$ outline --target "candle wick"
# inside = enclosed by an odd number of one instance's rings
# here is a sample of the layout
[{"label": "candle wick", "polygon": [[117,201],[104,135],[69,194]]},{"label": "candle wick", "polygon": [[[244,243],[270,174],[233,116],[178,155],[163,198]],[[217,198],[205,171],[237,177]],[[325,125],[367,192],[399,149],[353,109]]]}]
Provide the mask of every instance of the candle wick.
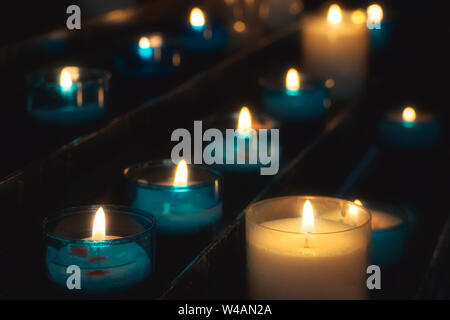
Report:
[{"label": "candle wick", "polygon": [[309,232],[306,232],[305,237],[305,244],[304,248],[310,248],[309,243]]}]

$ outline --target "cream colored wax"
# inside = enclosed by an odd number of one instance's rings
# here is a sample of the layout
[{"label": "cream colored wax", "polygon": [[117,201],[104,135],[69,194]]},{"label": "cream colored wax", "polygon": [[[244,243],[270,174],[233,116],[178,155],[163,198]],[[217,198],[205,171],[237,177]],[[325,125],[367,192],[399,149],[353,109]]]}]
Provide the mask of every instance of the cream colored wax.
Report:
[{"label": "cream colored wax", "polygon": [[305,70],[308,74],[326,79],[333,78],[335,85],[331,91],[336,98],[342,99],[355,97],[359,94],[364,85],[366,76],[368,49],[368,33],[365,23],[357,24],[351,21],[349,12],[342,11],[341,20],[333,24],[329,22],[327,14],[306,16],[302,21],[302,30],[301,34],[302,44],[302,61]]},{"label": "cream colored wax", "polygon": [[366,299],[366,271],[368,259],[369,249],[367,232],[362,228],[352,228],[340,222],[316,218],[314,234],[308,234],[300,233],[303,218],[288,218],[265,222],[260,225],[247,223],[247,251],[250,298],[255,299]]}]

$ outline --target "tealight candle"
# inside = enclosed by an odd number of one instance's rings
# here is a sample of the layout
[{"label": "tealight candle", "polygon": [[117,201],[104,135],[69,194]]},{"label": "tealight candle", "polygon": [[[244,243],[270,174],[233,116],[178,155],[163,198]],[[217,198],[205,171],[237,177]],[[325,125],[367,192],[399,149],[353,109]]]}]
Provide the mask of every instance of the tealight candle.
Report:
[{"label": "tealight candle", "polygon": [[183,47],[189,52],[208,52],[221,50],[226,47],[228,39],[227,38],[227,34],[225,29],[216,25],[213,25],[207,18],[204,13],[200,8],[195,7],[190,11],[189,18],[189,26],[187,31],[183,38]]},{"label": "tealight candle", "polygon": [[338,5],[334,4],[329,9],[327,17],[320,15],[309,15],[304,17],[302,21],[302,57],[304,66],[308,74],[325,79],[331,78],[335,82],[335,86],[331,91],[332,95],[338,99],[353,98],[358,95],[363,88],[366,76],[368,49],[368,42],[367,29],[364,24],[351,22],[349,12],[343,12]]},{"label": "tealight candle", "polygon": [[119,55],[115,56],[115,64],[118,70],[124,75],[138,77],[148,77],[165,76],[170,74],[177,70],[181,64],[181,51],[171,40],[159,33],[155,33],[142,36],[134,43],[123,48]]},{"label": "tealight candle", "polygon": [[365,299],[367,295],[366,280],[366,269],[368,265],[370,242],[370,213],[364,208],[355,206],[357,218],[351,223],[345,223],[345,217],[350,209],[351,202],[334,198],[290,196],[270,199],[256,203],[249,207],[246,213],[246,229],[248,276],[250,298],[259,299]]},{"label": "tealight candle", "polygon": [[440,124],[432,115],[418,112],[411,106],[408,106],[403,109],[401,113],[389,113],[386,117],[381,120],[379,128],[381,139],[392,146],[403,149],[424,149],[431,148],[438,144],[440,137]]},{"label": "tealight candle", "polygon": [[[394,209],[385,210],[371,204],[364,204],[364,206],[370,210],[372,218],[371,222],[372,234],[371,261],[372,263],[381,267],[386,267],[394,265],[399,262],[403,255],[405,249],[408,230],[407,215]],[[355,199],[355,203],[361,206],[363,205],[361,201]]]},{"label": "tealight candle", "polygon": [[[222,164],[217,165],[228,171],[253,172],[269,164],[262,162],[260,152],[269,157],[281,152],[279,145],[279,141],[272,143],[272,138],[271,129],[277,128],[277,124],[273,119],[266,115],[262,114],[252,114],[247,106],[243,106],[239,113],[234,113],[224,118],[216,118],[212,121],[207,121],[210,128],[219,128],[222,132],[224,138],[223,149],[222,153],[223,157]],[[259,128],[267,131],[267,139],[263,139],[258,133]],[[227,128],[235,132],[233,135],[226,135]],[[266,147],[265,150],[260,148],[263,143]]]},{"label": "tealight candle", "polygon": [[295,68],[290,68],[286,74],[284,83],[280,81],[280,78],[270,77],[262,78],[260,81],[263,91],[263,103],[268,113],[284,121],[291,122],[312,120],[320,118],[331,105],[331,101],[329,97],[329,91],[326,85],[332,86],[330,81],[311,79],[300,74]]},{"label": "tealight candle", "polygon": [[176,171],[174,164],[170,161],[141,163],[125,169],[124,174],[128,181],[132,200],[132,206],[149,212],[156,217],[158,225],[157,229],[160,234],[175,234],[179,235],[195,233],[212,227],[220,220],[222,213],[221,188],[222,182],[219,173],[204,166],[192,165],[188,166],[184,160],[178,164]]},{"label": "tealight candle", "polygon": [[390,24],[384,20],[384,13],[382,7],[378,4],[371,4],[367,9],[367,18],[366,23],[369,30],[370,38],[371,48],[377,51],[385,48],[388,40],[387,38],[389,32]]},{"label": "tealight candle", "polygon": [[32,120],[40,124],[56,126],[73,126],[89,124],[99,119],[105,114],[106,102],[106,97],[108,90],[110,74],[104,71],[77,67],[64,67],[64,68],[52,70],[47,70],[31,75],[30,80],[31,88],[27,103],[27,111]]},{"label": "tealight candle", "polygon": [[69,266],[79,266],[81,273],[81,293],[88,293],[106,294],[126,290],[136,285],[151,275],[154,265],[154,233],[155,221],[153,217],[141,211],[118,206],[107,205],[102,207],[94,206],[81,207],[64,210],[59,217],[52,219],[47,219],[44,223],[45,234],[47,247],[46,260],[49,278],[58,285],[67,289],[67,283],[71,274],[67,272]]}]

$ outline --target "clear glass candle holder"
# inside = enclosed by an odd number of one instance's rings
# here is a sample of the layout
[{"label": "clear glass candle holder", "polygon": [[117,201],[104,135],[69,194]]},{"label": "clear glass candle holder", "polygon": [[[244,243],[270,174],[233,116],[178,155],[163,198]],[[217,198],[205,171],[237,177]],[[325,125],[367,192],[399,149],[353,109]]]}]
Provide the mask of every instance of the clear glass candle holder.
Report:
[{"label": "clear glass candle holder", "polygon": [[66,127],[84,125],[94,122],[104,116],[106,110],[108,89],[111,76],[110,72],[94,69],[89,69],[78,67],[64,67],[54,69],[39,71],[29,76],[29,83],[30,89],[27,101],[27,111],[32,120],[43,125],[59,126]]},{"label": "clear glass candle holder", "polygon": [[132,206],[146,211],[155,216],[158,224],[158,232],[162,234],[183,235],[204,231],[212,227],[222,218],[222,178],[218,171],[199,165],[188,165],[188,181],[186,186],[173,186],[176,167],[170,159],[162,161],[151,161],[137,164],[125,169],[124,174],[127,180]]},{"label": "clear glass candle holder", "polygon": [[101,205],[105,213],[106,236],[101,240],[92,240],[93,221],[96,213],[100,206],[95,206],[83,206],[65,209],[56,218],[46,219],[43,223],[46,248],[46,262],[49,278],[59,286],[68,290],[70,285],[76,285],[76,278],[69,278],[74,269],[67,269],[71,266],[77,266],[80,271],[80,292],[85,293],[108,294],[125,290],[135,286],[151,275],[155,264],[154,258],[155,250],[155,218],[145,212],[127,207],[112,205]]},{"label": "clear glass candle holder", "polygon": [[368,210],[349,201],[333,198],[310,196],[290,196],[270,199],[253,204],[246,210],[246,233],[248,280],[250,298],[259,299],[363,299],[367,298],[366,277],[366,270],[369,263],[369,253],[371,237],[370,214]]}]

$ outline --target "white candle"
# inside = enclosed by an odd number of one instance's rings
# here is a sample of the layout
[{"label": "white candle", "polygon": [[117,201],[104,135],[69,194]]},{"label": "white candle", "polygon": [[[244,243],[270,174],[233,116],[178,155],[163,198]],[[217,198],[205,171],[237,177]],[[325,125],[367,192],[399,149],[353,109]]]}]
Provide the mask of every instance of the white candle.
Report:
[{"label": "white candle", "polygon": [[360,91],[365,81],[367,65],[368,45],[368,35],[365,23],[355,23],[350,17],[350,13],[343,11],[336,5],[332,5],[327,15],[310,15],[305,17],[302,21],[302,55],[303,63],[308,74],[325,78],[332,78],[336,84],[333,89],[333,93],[336,98],[343,99],[357,95]]},{"label": "white candle", "polygon": [[[366,269],[368,262],[370,235],[369,213],[361,208],[355,206],[357,211],[356,227],[343,222],[345,218],[344,214],[349,208],[346,201],[335,199],[315,197],[309,202],[300,197],[284,197],[258,203],[249,209],[246,220],[248,269],[250,297],[257,299],[366,299]],[[300,217],[299,204],[304,201],[302,216]],[[291,217],[296,210],[297,217]],[[313,206],[319,209],[314,212]]]}]

